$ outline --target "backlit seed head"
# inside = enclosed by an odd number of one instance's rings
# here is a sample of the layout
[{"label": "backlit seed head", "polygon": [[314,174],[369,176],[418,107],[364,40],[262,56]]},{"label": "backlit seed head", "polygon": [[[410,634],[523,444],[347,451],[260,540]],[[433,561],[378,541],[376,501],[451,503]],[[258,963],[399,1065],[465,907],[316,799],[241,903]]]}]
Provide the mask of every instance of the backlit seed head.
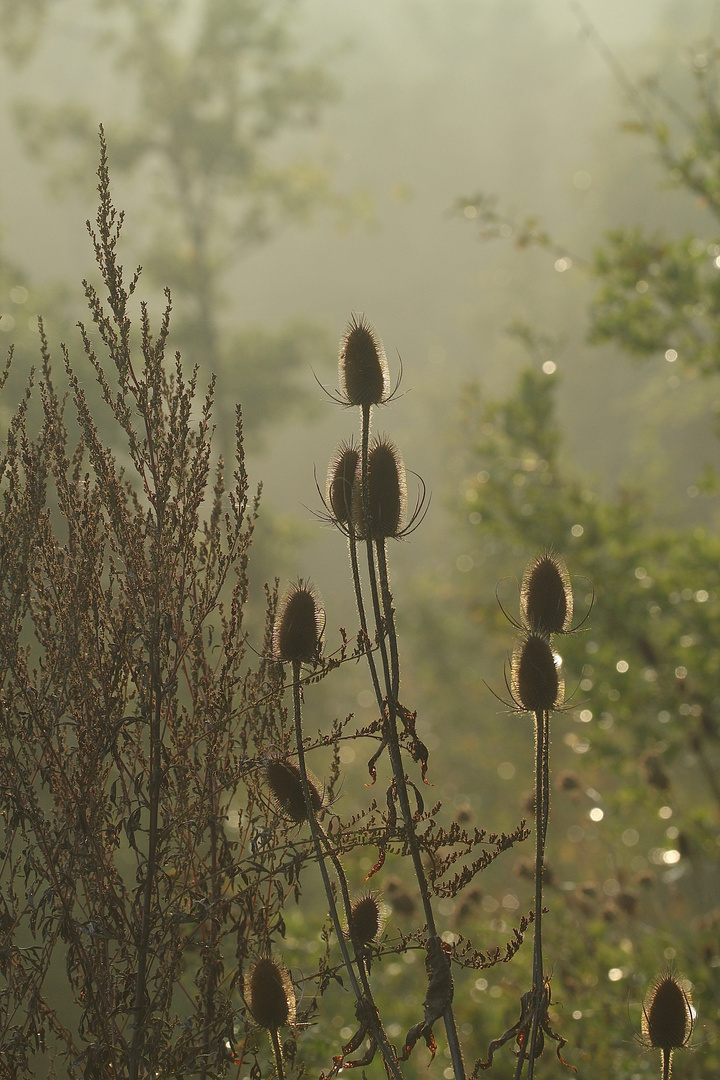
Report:
[{"label": "backlit seed head", "polygon": [[381,900],[375,894],[367,894],[357,899],[352,905],[347,933],[355,946],[366,946],[377,940],[382,930],[386,917],[386,909]]},{"label": "backlit seed head", "polygon": [[353,406],[369,406],[383,402],[389,397],[389,370],[386,356],[381,342],[363,316],[353,315],[340,344],[339,363],[339,379],[342,397],[347,404]]},{"label": "backlit seed head", "polygon": [[648,1049],[660,1049],[667,1052],[686,1046],[691,1036],[694,1022],[690,995],[684,988],[680,980],[670,972],[664,972],[652,985],[643,1004],[642,1034],[643,1042]]},{"label": "backlit seed head", "polygon": [[280,661],[311,662],[318,659],[321,651],[324,622],[324,611],[313,586],[300,580],[288,590],[280,604],[273,630],[273,656]]},{"label": "backlit seed head", "polygon": [[572,621],[573,599],[569,576],[563,560],[554,553],[546,552],[528,565],[522,581],[520,599],[522,617],[526,627],[531,631],[540,634],[564,633],[569,629]]},{"label": "backlit seed head", "polygon": [[401,534],[406,515],[407,493],[405,469],[399,452],[392,442],[384,438],[376,438],[368,454],[367,477],[367,502],[369,522],[369,531],[365,525],[361,483],[355,485],[353,505],[353,522],[358,536],[365,537],[368,531],[373,539],[397,537]]},{"label": "backlit seed head", "polygon": [[257,1024],[270,1031],[275,1031],[279,1028],[295,1022],[296,1004],[290,975],[284,965],[269,956],[265,956],[257,959],[244,980],[244,996],[251,1013]]},{"label": "backlit seed head", "polygon": [[[264,768],[265,779],[277,811],[285,818],[298,824],[307,820],[307,809],[303,793],[302,782],[299,766],[292,760],[279,756],[269,758]],[[320,785],[312,775],[308,773],[308,782],[311,806],[315,812],[319,812],[325,804]]]},{"label": "backlit seed head", "polygon": [[360,461],[360,454],[358,449],[351,441],[340,446],[328,469],[327,492],[327,504],[335,522],[341,525],[345,525],[351,520],[352,510],[353,492]]},{"label": "backlit seed head", "polygon": [[551,647],[546,637],[531,632],[519,642],[513,655],[511,667],[511,690],[515,702],[524,709],[532,712],[547,711],[557,707],[562,701],[564,690],[564,684]]}]

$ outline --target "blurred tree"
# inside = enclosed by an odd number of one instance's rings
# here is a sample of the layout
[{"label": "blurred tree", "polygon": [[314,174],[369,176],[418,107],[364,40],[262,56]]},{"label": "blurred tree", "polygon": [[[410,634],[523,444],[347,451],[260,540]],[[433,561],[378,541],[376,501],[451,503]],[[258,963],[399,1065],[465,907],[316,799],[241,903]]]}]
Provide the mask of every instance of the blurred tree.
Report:
[{"label": "blurred tree", "polygon": [[[294,152],[291,134],[314,123],[338,89],[318,63],[298,63],[288,25],[297,4],[294,0],[208,0],[193,4],[180,0],[160,4],[143,0],[63,0],[52,5],[0,0],[0,16],[7,29],[5,49],[17,64],[26,61],[58,24],[83,28],[119,79],[113,95],[122,108],[119,116],[103,117],[116,177],[124,172],[143,182],[148,231],[139,255],[147,277],[159,287],[169,285],[184,314],[174,328],[174,346],[214,371],[243,369],[238,392],[256,434],[260,424],[302,398],[292,383],[293,372],[330,347],[319,328],[298,322],[279,331],[238,328],[228,311],[228,275],[255,246],[271,237],[284,222],[305,220],[321,205],[345,214],[351,203],[333,191],[326,167]],[[86,184],[95,155],[98,115],[95,102],[46,102],[35,98],[16,104],[16,124],[29,153],[52,166],[53,185]]]}]

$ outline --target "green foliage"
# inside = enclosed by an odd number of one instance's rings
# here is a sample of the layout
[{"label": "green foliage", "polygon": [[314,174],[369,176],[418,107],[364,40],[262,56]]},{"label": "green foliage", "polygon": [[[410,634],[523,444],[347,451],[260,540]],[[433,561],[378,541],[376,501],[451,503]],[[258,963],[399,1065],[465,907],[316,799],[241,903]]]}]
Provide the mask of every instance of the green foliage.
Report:
[{"label": "green foliage", "polygon": [[[717,1071],[720,982],[719,920],[720,714],[717,673],[720,662],[720,559],[715,470],[708,466],[694,489],[709,500],[687,521],[667,480],[648,487],[642,476],[604,496],[572,461],[555,415],[558,378],[533,367],[522,371],[512,392],[503,400],[487,401],[478,386],[467,388],[456,445],[460,463],[460,514],[465,540],[465,574],[445,603],[462,602],[489,642],[501,622],[491,584],[508,573],[508,552],[515,553],[518,571],[530,554],[547,547],[562,551],[572,571],[578,631],[556,645],[578,682],[553,749],[554,793],[548,855],[558,887],[549,907],[568,932],[548,934],[548,954],[555,959],[556,995],[575,1005],[582,1059],[603,1075],[645,1075],[652,1067],[618,1035],[614,988],[625,984],[636,1017],[650,976],[667,961],[691,981],[698,1018],[695,1038],[703,1044],[697,1055],[675,1063],[678,1076],[703,1076]],[[675,363],[689,379],[701,375],[714,390],[719,366],[720,263],[717,239],[719,146],[716,46],[707,45],[696,53],[693,67],[699,104],[689,112],[652,81],[638,89],[619,71],[638,115],[633,130],[652,137],[669,182],[697,198],[710,217],[707,232],[675,239],[637,227],[611,230],[591,265],[599,286],[590,311],[590,340],[615,343],[629,355]],[[461,629],[447,618],[444,629],[459,646],[461,666],[469,653]],[[477,204],[482,224],[504,223],[492,205]],[[497,598],[510,611],[513,586],[501,580]],[[533,225],[527,241],[561,250]],[[534,352],[539,335],[532,328],[523,334]]]},{"label": "green foliage", "polygon": [[720,336],[717,329],[720,312],[720,274],[717,263],[720,253],[720,244],[693,237],[672,241],[660,235],[650,238],[639,228],[610,231],[604,247],[596,253],[594,272],[601,282],[592,307],[590,341],[613,341],[630,353],[644,358],[662,351],[671,358],[673,350],[683,367],[706,374],[717,373],[720,368]]}]

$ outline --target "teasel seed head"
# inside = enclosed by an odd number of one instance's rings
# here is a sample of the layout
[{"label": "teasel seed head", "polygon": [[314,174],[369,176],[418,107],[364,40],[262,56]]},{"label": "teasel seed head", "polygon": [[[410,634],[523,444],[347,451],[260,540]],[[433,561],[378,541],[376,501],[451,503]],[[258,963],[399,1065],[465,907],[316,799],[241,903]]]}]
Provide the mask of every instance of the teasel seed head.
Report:
[{"label": "teasel seed head", "polygon": [[312,662],[318,659],[321,651],[324,622],[324,612],[320,601],[312,585],[299,580],[295,585],[291,586],[280,603],[273,630],[273,653],[275,658],[282,661],[305,662]]},{"label": "teasel seed head", "polygon": [[342,398],[348,406],[369,406],[382,403],[388,398],[390,390],[388,364],[383,345],[363,315],[358,316],[353,315],[340,344],[339,361],[339,378]]},{"label": "teasel seed head", "polygon": [[561,704],[564,692],[564,684],[548,639],[540,634],[528,633],[517,645],[511,662],[511,691],[516,704],[523,709],[533,712],[552,710]]},{"label": "teasel seed head", "polygon": [[357,899],[352,905],[347,933],[355,946],[365,946],[377,941],[382,930],[387,916],[386,908],[378,896],[372,893],[368,893]]},{"label": "teasel seed head", "polygon": [[[277,811],[285,818],[297,824],[307,821],[307,809],[303,793],[301,773],[299,767],[294,761],[278,755],[270,758],[265,765],[264,770],[265,779]],[[314,776],[308,773],[308,782],[311,806],[316,813],[323,809],[325,802],[320,785]]]},{"label": "teasel seed head", "polygon": [[547,635],[568,632],[572,621],[573,607],[573,598],[570,580],[564,561],[553,552],[546,552],[527,565],[522,581],[520,599],[522,618],[527,629],[535,633]]},{"label": "teasel seed head", "polygon": [[295,1022],[296,1006],[295,997],[289,973],[283,964],[269,956],[263,956],[256,960],[244,981],[244,994],[246,1002],[254,1019],[258,1025],[270,1031],[275,1031],[279,1028]]},{"label": "teasel seed head", "polygon": [[676,976],[668,971],[658,977],[650,988],[643,1005],[642,1036],[644,1045],[649,1049],[661,1049],[665,1054],[686,1046],[692,1033],[694,1018],[690,996]]},{"label": "teasel seed head", "polygon": [[406,515],[407,489],[405,470],[399,451],[391,441],[383,437],[374,440],[368,454],[367,477],[367,503],[370,529],[366,529],[361,486],[360,481],[355,484],[353,507],[353,521],[358,536],[365,538],[367,531],[374,540],[401,536]]},{"label": "teasel seed head", "polygon": [[347,525],[351,519],[352,513],[353,493],[360,462],[360,452],[351,439],[350,443],[342,443],[330,464],[328,471],[327,490],[327,505],[334,521],[340,525]]}]

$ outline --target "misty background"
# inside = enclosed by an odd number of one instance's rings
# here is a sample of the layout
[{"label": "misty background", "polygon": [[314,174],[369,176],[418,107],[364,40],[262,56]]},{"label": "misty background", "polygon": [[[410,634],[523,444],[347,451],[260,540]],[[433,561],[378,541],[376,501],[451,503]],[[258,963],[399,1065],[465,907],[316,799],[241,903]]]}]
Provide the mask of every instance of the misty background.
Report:
[{"label": "misty background", "polygon": [[[633,115],[626,96],[566,0],[458,0],[441,4],[419,0],[308,0],[296,8],[292,30],[299,60],[319,61],[336,83],[337,95],[308,130],[284,132],[271,152],[280,160],[300,150],[328,168],[333,186],[353,205],[345,215],[318,208],[306,223],[287,222],[268,241],[241,252],[225,281],[225,322],[276,329],[288,320],[309,320],[324,331],[328,345],[297,376],[297,384],[317,405],[303,414],[270,416],[259,439],[250,413],[251,477],[264,483],[264,507],[302,522],[312,541],[302,552],[302,573],[322,583],[329,577],[328,559],[341,575],[345,551],[337,541],[318,544],[313,519],[303,507],[319,508],[312,463],[323,487],[327,462],[337,442],[350,433],[352,420],[320,394],[312,374],[331,390],[336,387],[335,346],[351,312],[363,312],[383,339],[394,372],[403,358],[402,396],[392,408],[392,431],[409,469],[419,472],[434,495],[427,523],[403,552],[403,565],[446,570],[459,555],[447,541],[445,509],[457,483],[446,447],[461,386],[477,378],[491,396],[506,389],[527,356],[522,346],[506,334],[508,324],[521,318],[556,340],[551,356],[562,378],[561,414],[573,454],[605,486],[634,472],[648,405],[648,371],[635,371],[610,350],[586,347],[584,310],[593,288],[581,266],[609,227],[638,222],[652,227],[676,219],[678,233],[695,225],[687,199],[658,189],[661,176],[650,144],[619,129]],[[28,157],[14,118],[14,102],[26,98],[81,103],[106,130],[112,171],[114,130],[133,110],[132,72],[115,69],[93,46],[99,15],[82,3],[50,6],[39,50],[24,68],[5,62],[0,72],[0,216],[5,253],[37,283],[63,280],[75,302],[81,300],[79,281],[94,270],[84,220],[94,214],[93,181],[52,198],[47,189],[54,169]],[[682,80],[683,51],[717,27],[715,3],[587,1],[584,12],[633,80],[654,72]],[[518,251],[511,237],[482,242],[470,208],[463,214],[462,199],[480,193],[497,195],[499,210],[519,221],[532,214],[558,243],[579,257],[568,270],[553,249]],[[114,176],[115,199],[127,212],[125,263],[132,266],[134,239],[145,225],[161,180],[151,173],[143,177]],[[220,398],[243,401],[243,372],[220,371]],[[36,316],[2,297],[2,310],[18,321]],[[299,535],[288,529],[289,560]],[[645,457],[661,453],[652,436]],[[186,364],[203,363],[203,355],[185,355]]]}]

